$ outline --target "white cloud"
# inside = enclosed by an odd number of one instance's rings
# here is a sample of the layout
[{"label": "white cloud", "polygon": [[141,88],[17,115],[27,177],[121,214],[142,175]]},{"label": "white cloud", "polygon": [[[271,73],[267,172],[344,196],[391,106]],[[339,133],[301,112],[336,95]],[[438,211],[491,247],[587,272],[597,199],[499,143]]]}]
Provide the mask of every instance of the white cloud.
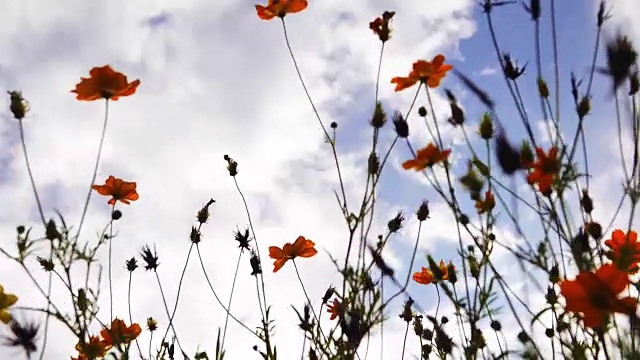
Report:
[{"label": "white cloud", "polygon": [[491,76],[495,75],[498,71],[498,68],[489,66],[487,66],[480,70],[479,74],[482,76]]}]

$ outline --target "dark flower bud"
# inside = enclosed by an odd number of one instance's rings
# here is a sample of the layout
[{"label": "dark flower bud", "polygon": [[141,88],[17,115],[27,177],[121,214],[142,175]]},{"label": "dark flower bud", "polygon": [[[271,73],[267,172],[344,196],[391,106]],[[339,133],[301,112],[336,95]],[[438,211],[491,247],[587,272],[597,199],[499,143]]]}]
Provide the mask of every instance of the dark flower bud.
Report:
[{"label": "dark flower bud", "polygon": [[326,291],[323,297],[322,298],[322,303],[325,304],[326,304],[335,293],[335,288],[332,286],[330,286]]},{"label": "dark flower bud", "polygon": [[22,225],[21,225],[17,227],[17,233],[20,235],[24,233],[25,231],[25,227]]},{"label": "dark flower bud", "polygon": [[455,102],[451,102],[450,105],[452,115],[451,116],[448,120],[448,122],[454,126],[458,126],[463,124],[465,120],[465,116],[463,111]]},{"label": "dark flower bud", "polygon": [[552,338],[554,335],[554,330],[552,328],[548,328],[545,330],[545,334],[548,338]]},{"label": "dark flower bud", "polygon": [[515,81],[518,78],[523,74],[526,68],[527,64],[520,68],[516,65],[518,64],[513,62],[509,54],[503,54],[504,64],[504,73],[507,78]]},{"label": "dark flower bud", "polygon": [[593,210],[593,202],[589,195],[588,196],[588,191],[585,189],[583,189],[582,192],[581,205],[584,210],[587,214],[590,214]]},{"label": "dark flower bud", "polygon": [[197,221],[201,224],[203,224],[207,222],[210,216],[209,207],[210,206],[216,201],[212,199],[210,199],[197,213],[197,217],[196,215]]},{"label": "dark flower bud", "polygon": [[195,227],[192,227],[189,237],[190,241],[194,244],[199,244],[197,243],[201,242],[201,234],[199,230]]},{"label": "dark flower bud", "polygon": [[550,270],[549,275],[549,281],[553,284],[559,283],[560,277],[558,264],[554,264]]},{"label": "dark flower bud", "polygon": [[595,222],[590,222],[585,225],[586,231],[589,235],[596,240],[599,240],[602,236],[602,227],[599,223]]},{"label": "dark flower bud", "polygon": [[607,43],[607,69],[603,71],[610,76],[613,82],[613,91],[615,92],[624,81],[630,74],[634,65],[636,64],[638,57],[638,53],[634,48],[632,43],[627,36],[619,34],[612,40]]},{"label": "dark flower bud", "polygon": [[369,156],[368,161],[368,174],[373,176],[377,175],[380,170],[380,162],[378,157],[376,153],[372,152]]},{"label": "dark flower bud", "polygon": [[530,338],[526,332],[522,331],[517,335],[518,340],[523,343],[530,341]]},{"label": "dark flower bud", "polygon": [[418,209],[416,214],[419,221],[424,221],[428,218],[429,218],[430,213],[428,205],[428,201],[424,200],[421,204]]},{"label": "dark flower bud", "polygon": [[470,220],[469,221],[469,217],[465,214],[461,214],[459,218],[460,224],[462,224],[464,226],[468,225]]},{"label": "dark flower bud", "polygon": [[53,270],[54,269],[54,265],[53,262],[47,259],[41,257],[37,257],[37,260],[44,270],[48,272]]},{"label": "dark flower bud", "polygon": [[530,4],[528,7],[527,5],[523,3],[523,5],[526,11],[531,15],[531,19],[534,21],[538,21],[541,15],[541,7],[540,0],[530,0]]},{"label": "dark flower bud", "polygon": [[15,119],[20,120],[24,118],[29,110],[29,106],[27,101],[25,100],[20,91],[9,91],[7,92],[10,96],[10,109]]},{"label": "dark flower bud", "polygon": [[234,233],[234,237],[235,239],[239,244],[239,248],[249,250],[249,242],[251,241],[248,228],[247,227],[243,233],[239,231],[239,230]]},{"label": "dark flower bud", "polygon": [[155,246],[153,253],[150,249],[148,245],[145,245],[142,249],[141,254],[142,258],[145,262],[146,263],[145,268],[147,270],[153,270],[155,271],[159,265],[159,261],[158,263],[159,258],[156,251],[155,250]]},{"label": "dark flower bud", "polygon": [[447,324],[449,320],[446,316],[442,316],[441,321],[442,324]]},{"label": "dark flower bud", "polygon": [[413,306],[414,301],[410,298],[405,301],[405,302],[403,306],[403,312],[398,316],[402,319],[408,324],[413,318],[412,304]]},{"label": "dark flower bud", "polygon": [[480,122],[479,129],[479,133],[482,139],[487,140],[488,140],[492,138],[494,133],[493,125],[491,117],[489,113],[485,113],[482,118]]},{"label": "dark flower bud", "polygon": [[45,230],[46,238],[50,240],[61,239],[61,235],[57,229],[57,227],[54,221],[55,220],[49,220],[49,221],[46,226],[46,232]]},{"label": "dark flower bud", "polygon": [[579,118],[581,119],[588,115],[591,109],[590,99],[586,96],[584,96],[579,103],[576,109]]},{"label": "dark flower bud", "polygon": [[469,265],[469,269],[470,273],[473,278],[478,279],[480,274],[480,267],[475,257],[471,255],[470,254],[467,258],[467,260]]},{"label": "dark flower bud", "polygon": [[428,116],[427,115],[427,111],[425,107],[424,106],[420,106],[422,107],[419,107],[418,112],[419,116],[424,117]]},{"label": "dark flower bud", "polygon": [[119,220],[122,216],[122,212],[119,210],[114,210],[112,213],[112,219],[115,220]]},{"label": "dark flower bud", "polygon": [[132,272],[138,267],[136,258],[134,257],[132,257],[132,258],[126,261],[126,269],[130,272]]},{"label": "dark flower bud", "polygon": [[224,160],[227,161],[227,168],[229,172],[230,176],[235,177],[238,173],[237,166],[238,168],[238,163],[231,158],[227,155],[224,155]]},{"label": "dark flower bud", "polygon": [[538,78],[537,81],[539,95],[544,98],[548,98],[549,96],[549,90],[546,81],[541,78]]},{"label": "dark flower bud", "polygon": [[408,124],[400,112],[396,111],[393,116],[393,121],[395,130],[398,137],[403,138],[407,138],[409,135],[409,129]]},{"label": "dark flower bud", "polygon": [[337,122],[334,121],[330,123],[330,126],[332,129],[336,129],[338,126]]},{"label": "dark flower bud", "polygon": [[500,331],[501,329],[501,324],[497,320],[493,320],[490,325],[493,330],[496,331]]},{"label": "dark flower bud", "polygon": [[260,260],[256,253],[253,251],[251,251],[250,263],[252,270],[251,275],[253,276],[257,276],[258,274],[262,274],[262,272]]},{"label": "dark flower bud", "polygon": [[402,212],[398,212],[396,216],[388,222],[388,229],[390,233],[394,233],[400,230],[402,226],[404,219]]},{"label": "dark flower bud", "polygon": [[378,129],[383,127],[387,120],[387,116],[386,113],[382,107],[381,102],[377,101],[373,115],[370,123],[374,128]]},{"label": "dark flower bud", "polygon": [[551,286],[549,286],[547,290],[547,294],[546,294],[545,298],[548,304],[553,305],[554,305],[557,303],[558,297],[553,287]]},{"label": "dark flower bud", "polygon": [[457,281],[457,273],[454,265],[450,262],[447,266],[447,269],[448,279],[451,284],[455,284]]}]

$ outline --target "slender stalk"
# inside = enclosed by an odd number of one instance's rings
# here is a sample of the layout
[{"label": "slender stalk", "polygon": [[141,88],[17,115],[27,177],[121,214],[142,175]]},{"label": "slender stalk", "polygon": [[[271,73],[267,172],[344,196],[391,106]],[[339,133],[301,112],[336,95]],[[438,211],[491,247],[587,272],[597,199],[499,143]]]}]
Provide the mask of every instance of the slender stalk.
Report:
[{"label": "slender stalk", "polygon": [[[127,297],[128,309],[129,321],[129,325],[133,324],[131,305],[131,293],[132,275],[132,271],[130,271],[129,274],[128,288]],[[136,345],[137,348],[141,359],[143,359],[142,351],[141,350],[138,339],[136,337],[135,341]]]},{"label": "slender stalk", "polygon": [[[230,312],[233,297],[237,278],[238,273],[239,269],[240,263],[244,249],[241,249],[239,254],[237,263],[235,271],[230,294],[228,303],[227,308]],[[221,344],[222,348],[224,346],[228,323],[229,318],[229,314],[227,311],[227,314],[225,318],[225,321],[223,333]]]}]

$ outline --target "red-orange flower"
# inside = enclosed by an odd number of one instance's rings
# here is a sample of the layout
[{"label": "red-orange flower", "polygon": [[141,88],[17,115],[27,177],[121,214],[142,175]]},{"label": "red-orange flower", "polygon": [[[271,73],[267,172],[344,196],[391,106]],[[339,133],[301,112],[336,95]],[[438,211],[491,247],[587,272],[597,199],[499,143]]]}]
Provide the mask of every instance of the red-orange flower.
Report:
[{"label": "red-orange flower", "polygon": [[451,64],[444,64],[445,57],[440,54],[435,56],[431,62],[423,60],[418,60],[413,64],[413,68],[408,77],[394,77],[390,82],[396,84],[395,92],[400,91],[410,87],[419,82],[426,83],[429,87],[434,88],[438,87],[441,81],[445,76],[447,72],[453,68]]},{"label": "red-orange flower", "polygon": [[551,185],[561,169],[561,164],[560,159],[557,158],[558,154],[557,148],[553,147],[549,150],[548,154],[545,154],[544,149],[537,147],[536,152],[537,160],[532,165],[533,171],[529,173],[527,180],[530,185],[538,184],[538,190],[544,194],[551,192]]},{"label": "red-orange flower", "polygon": [[107,203],[113,206],[118,200],[125,204],[130,204],[130,201],[135,201],[139,199],[139,195],[136,191],[137,182],[128,182],[110,175],[109,178],[105,181],[105,185],[93,185],[92,188],[100,194],[104,196],[113,196]]},{"label": "red-orange flower", "polygon": [[611,239],[605,241],[605,245],[609,247],[611,250],[607,252],[607,257],[612,260],[618,269],[633,274],[637,273],[639,269],[640,255],[640,244],[638,241],[638,234],[634,231],[630,231],[626,234],[621,230],[618,229],[613,231]]},{"label": "red-orange flower", "polygon": [[91,336],[89,342],[85,342],[83,346],[80,341],[76,344],[75,348],[80,354],[78,359],[82,359],[82,355],[86,358],[93,359],[104,357],[112,346],[101,340],[99,336]]},{"label": "red-orange flower", "polygon": [[334,320],[335,318],[340,316],[340,314],[344,312],[347,303],[346,299],[344,302],[340,302],[338,299],[334,299],[332,304],[328,304],[327,307],[327,312],[331,314],[330,319],[330,320]]},{"label": "red-orange flower", "polygon": [[285,244],[282,249],[276,246],[269,246],[269,256],[273,259],[275,259],[273,273],[277,272],[287,261],[300,257],[308,258],[317,254],[317,250],[314,248],[315,244],[313,241],[309,240],[302,236],[299,236],[293,244],[289,243]]},{"label": "red-orange flower", "polygon": [[406,170],[412,169],[416,171],[420,171],[432,166],[447,159],[451,152],[451,149],[441,150],[435,145],[433,143],[429,143],[425,148],[418,150],[415,158],[404,162],[401,166]]},{"label": "red-orange flower", "polygon": [[631,297],[626,297],[619,300],[618,295],[626,289],[629,284],[628,274],[618,269],[612,264],[606,264],[599,267],[594,273],[590,272],[581,272],[575,280],[568,280],[564,281],[560,284],[561,294],[566,298],[566,310],[576,313],[583,313],[585,327],[596,328],[601,326],[608,316],[612,313],[618,313],[631,314],[635,313],[637,306],[637,301]]},{"label": "red-orange flower", "polygon": [[141,332],[141,327],[136,323],[131,324],[133,325],[127,327],[124,321],[117,318],[112,321],[111,327],[103,329],[100,333],[103,339],[105,344],[113,346],[121,345],[126,345],[138,337]]},{"label": "red-orange flower", "polygon": [[495,206],[495,198],[493,194],[492,194],[490,190],[487,190],[484,199],[480,198],[476,200],[475,204],[475,208],[477,209],[478,214],[482,214],[491,211]]},{"label": "red-orange flower", "polygon": [[413,279],[418,283],[422,284],[427,285],[433,282],[434,281],[434,277],[432,271],[425,267],[421,267],[421,272],[415,272],[413,275]]},{"label": "red-orange flower", "polygon": [[296,13],[302,11],[307,8],[307,0],[269,0],[267,6],[256,4],[255,7],[257,11],[257,14],[261,20],[270,20],[276,17],[283,18],[286,14],[291,13]]},{"label": "red-orange flower", "polygon": [[102,67],[95,67],[91,69],[89,78],[81,77],[81,80],[71,92],[77,94],[77,100],[86,101],[92,101],[102,99],[106,99],[116,101],[122,96],[128,96],[134,94],[140,83],[139,79],[129,83],[126,76],[122,73],[114,71],[108,64]]}]

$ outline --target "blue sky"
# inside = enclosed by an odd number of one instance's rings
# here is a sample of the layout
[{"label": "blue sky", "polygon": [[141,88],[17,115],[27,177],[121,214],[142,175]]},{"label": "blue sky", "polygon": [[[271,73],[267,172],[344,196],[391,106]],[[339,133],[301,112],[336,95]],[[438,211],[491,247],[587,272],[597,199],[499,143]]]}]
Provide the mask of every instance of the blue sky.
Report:
[{"label": "blue sky", "polygon": [[[78,221],[94,160],[104,108],[102,102],[79,103],[69,91],[92,67],[107,64],[143,82],[137,94],[113,104],[98,182],[110,175],[137,181],[141,200],[123,209],[125,216],[117,224],[115,285],[125,295],[128,275],[121,265],[145,243],[157,244],[161,264],[159,271],[171,305],[188,246],[188,233],[197,210],[212,196],[218,202],[212,207],[213,221],[204,227],[202,248],[212,279],[223,295],[229,290],[237,253],[231,231],[247,226],[245,212],[221,156],[228,154],[240,163],[239,183],[247,196],[263,257],[269,245],[280,245],[302,234],[316,241],[321,254],[299,266],[312,299],[320,299],[328,284],[340,281],[323,250],[343,257],[345,230],[332,191],[337,185],[332,159],[289,58],[279,23],[258,21],[251,1],[113,1],[101,4],[75,0],[60,0],[44,5],[35,0],[7,0],[0,18],[0,88],[23,90],[33,109],[25,123],[34,173],[48,218],[58,208],[72,224]],[[380,96],[386,109],[406,112],[415,89],[394,93],[389,78],[406,75],[416,59],[430,59],[438,53],[492,94],[513,142],[525,136],[499,73],[483,16],[474,0],[415,0],[392,3],[380,0],[349,2],[328,0],[311,2],[307,11],[286,18],[290,39],[304,78],[325,123],[337,120],[341,165],[351,200],[361,197],[371,128],[367,124],[372,112],[379,43],[367,24],[384,10],[396,10],[393,37],[387,46],[381,76]],[[409,218],[423,199],[429,199],[432,212],[413,270],[406,268],[416,229],[416,218],[408,220],[402,235],[395,238],[385,256],[400,275],[419,270],[425,252],[457,262],[453,219],[419,175],[402,171],[399,164],[410,156],[404,145],[395,148],[383,180],[373,235],[383,230],[388,220],[401,208]],[[17,223],[38,227],[38,217],[23,162],[16,124],[4,110],[0,119],[0,196],[8,206],[0,209],[0,246],[11,248]],[[209,294],[203,295],[204,280],[198,264],[190,263],[176,322],[182,341],[192,353],[199,346],[212,353],[215,331],[225,317]],[[608,176],[593,181],[597,216],[610,214],[615,204],[608,202],[607,190],[620,182],[609,119],[612,110],[605,79],[597,77],[593,101],[594,112],[586,126],[594,153],[590,161]],[[585,76],[590,62],[596,1],[557,1],[560,70],[573,69],[578,77]],[[522,64],[530,60],[524,79],[527,108],[536,124],[543,119],[534,96],[533,25],[519,4],[494,10],[500,45]],[[270,258],[262,259],[278,326],[277,339],[302,338],[292,325],[297,321],[288,304],[302,305],[304,298],[291,267],[272,275]],[[134,321],[143,322],[149,315],[158,319],[162,330],[166,320],[151,273],[134,272]],[[0,283],[27,304],[40,307],[44,302],[14,264],[1,260]],[[257,324],[253,281],[246,276],[239,281],[234,308],[238,318]],[[485,109],[450,74],[441,86],[453,89],[465,110],[470,135]],[[640,26],[628,20],[640,12],[634,0],[615,0],[613,28],[618,25],[640,41]],[[82,234],[90,241],[109,218],[106,199],[94,196]],[[45,359],[59,359],[73,354],[73,338],[55,325]],[[404,329],[391,309],[385,331],[385,358],[397,357]],[[231,359],[255,356],[242,329],[232,324],[227,346]],[[441,124],[446,143],[453,144],[456,175],[464,171],[466,151],[458,129]],[[414,285],[409,289],[426,308],[434,308],[434,290]],[[414,147],[428,140],[415,113],[409,119]],[[544,32],[544,76],[552,78],[549,33]],[[436,91],[436,109],[443,120],[449,111],[441,91]],[[495,230],[505,241],[518,243],[508,224]],[[281,346],[278,351],[286,359],[297,357],[300,346]],[[562,108],[570,135],[575,123],[570,103]],[[115,313],[126,318],[126,298],[118,298]],[[393,138],[390,123],[382,130],[383,146]],[[562,80],[563,98],[569,99],[568,77]],[[502,266],[511,265],[504,252],[496,251]],[[0,110],[8,108],[8,95],[0,100]],[[53,297],[63,303],[67,300],[59,290]],[[410,342],[410,354],[417,354],[416,342]],[[314,281],[321,272],[326,283]],[[375,336],[370,349],[379,349]],[[249,273],[245,261],[240,274]],[[546,28],[548,10],[542,9]],[[527,193],[519,179],[520,194]],[[101,308],[109,309],[103,295]],[[422,94],[417,107],[427,101]],[[29,266],[39,274],[37,264]]]}]

